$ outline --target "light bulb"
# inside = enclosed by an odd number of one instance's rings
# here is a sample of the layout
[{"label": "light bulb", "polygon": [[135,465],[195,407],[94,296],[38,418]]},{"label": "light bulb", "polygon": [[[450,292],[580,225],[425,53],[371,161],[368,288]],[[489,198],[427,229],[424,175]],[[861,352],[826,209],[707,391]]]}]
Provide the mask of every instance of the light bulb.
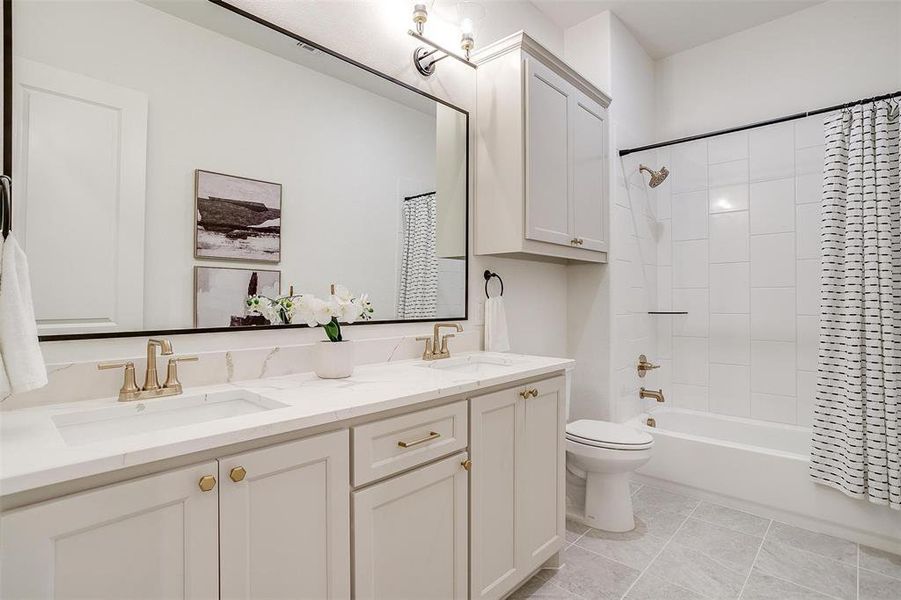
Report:
[{"label": "light bulb", "polygon": [[460,25],[461,33],[465,35],[471,35],[473,32],[474,26],[473,22],[471,18],[463,18]]}]

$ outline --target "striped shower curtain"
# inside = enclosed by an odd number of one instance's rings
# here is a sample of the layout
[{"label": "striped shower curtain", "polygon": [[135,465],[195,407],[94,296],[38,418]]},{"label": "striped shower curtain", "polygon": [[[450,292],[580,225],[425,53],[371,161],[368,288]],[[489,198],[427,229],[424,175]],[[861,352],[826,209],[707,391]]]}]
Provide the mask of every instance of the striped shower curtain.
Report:
[{"label": "striped shower curtain", "polygon": [[397,307],[398,319],[434,318],[437,311],[438,279],[438,266],[436,254],[437,222],[437,204],[435,191],[425,194],[404,198],[402,212],[402,255]]},{"label": "striped shower curtain", "polygon": [[901,415],[901,223],[899,188],[899,106],[897,100],[861,104],[826,118],[826,158],[822,204],[822,227],[821,240],[823,255],[821,312],[818,369],[810,471],[814,481],[837,488],[849,496],[901,510],[901,458],[899,422]]}]

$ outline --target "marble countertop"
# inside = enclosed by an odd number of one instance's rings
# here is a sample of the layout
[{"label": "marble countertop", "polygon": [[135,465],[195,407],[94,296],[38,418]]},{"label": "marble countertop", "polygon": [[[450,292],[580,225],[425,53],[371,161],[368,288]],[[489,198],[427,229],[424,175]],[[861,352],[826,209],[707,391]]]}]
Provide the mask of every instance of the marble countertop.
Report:
[{"label": "marble countertop", "polygon": [[[64,403],[10,411],[0,414],[0,495],[8,495],[73,480],[267,437],[340,422],[398,408],[414,408],[417,404],[572,368],[574,361],[567,359],[509,354],[472,353],[459,356],[483,356],[510,364],[481,364],[470,372],[441,369],[441,362],[405,361],[358,366],[350,379],[324,380],[309,373],[186,389],[184,398],[241,390],[284,405],[280,408],[111,438],[89,443],[67,443],[57,426],[59,416],[125,405],[112,398]],[[173,398],[142,401],[147,407]],[[127,403],[140,413],[140,402]]]}]

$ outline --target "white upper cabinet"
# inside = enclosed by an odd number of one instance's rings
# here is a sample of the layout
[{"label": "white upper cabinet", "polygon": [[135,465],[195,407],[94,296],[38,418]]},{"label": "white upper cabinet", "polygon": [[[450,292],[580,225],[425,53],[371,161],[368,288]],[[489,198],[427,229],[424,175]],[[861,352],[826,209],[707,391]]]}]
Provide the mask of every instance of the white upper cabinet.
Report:
[{"label": "white upper cabinet", "polygon": [[607,107],[611,99],[527,35],[521,32],[482,49],[473,59],[478,63],[476,202],[476,253],[550,257],[565,261],[605,262],[608,245],[608,138]]}]

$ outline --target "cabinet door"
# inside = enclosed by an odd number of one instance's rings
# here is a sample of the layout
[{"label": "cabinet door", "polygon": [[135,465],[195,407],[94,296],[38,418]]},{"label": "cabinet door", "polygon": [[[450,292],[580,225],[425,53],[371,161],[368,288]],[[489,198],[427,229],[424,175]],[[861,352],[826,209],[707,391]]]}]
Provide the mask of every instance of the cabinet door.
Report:
[{"label": "cabinet door", "polygon": [[221,598],[270,598],[325,599],[350,598],[349,497],[349,436],[345,430],[220,459],[220,524]]},{"label": "cabinet door", "polygon": [[514,510],[516,499],[515,469],[518,463],[517,456],[522,454],[522,400],[517,390],[505,390],[471,399],[470,415],[472,467],[470,473],[471,492],[470,567],[471,599],[499,599],[512,589],[526,573],[521,573],[521,561],[517,556],[516,514]]},{"label": "cabinet door", "polygon": [[571,134],[573,142],[573,177],[572,200],[573,228],[574,237],[580,240],[579,248],[600,251],[607,251],[607,226],[606,219],[608,188],[607,169],[607,113],[603,108],[580,92],[573,94],[571,109]]},{"label": "cabinet door", "polygon": [[527,386],[533,390],[537,390],[537,395],[531,395],[521,403],[523,410],[523,438],[526,442],[517,456],[516,474],[517,480],[516,501],[519,553],[523,560],[523,572],[529,572],[538,567],[562,547],[565,535],[565,389],[564,378],[558,377]]},{"label": "cabinet door", "polygon": [[446,600],[467,598],[468,498],[467,472],[461,464],[468,455],[462,453],[353,493],[354,529],[354,589],[356,599],[407,600]]},{"label": "cabinet door", "polygon": [[569,206],[570,172],[570,151],[569,124],[570,96],[576,91],[565,80],[540,63],[532,59],[526,59],[526,227],[525,236],[529,239],[571,246],[571,218]]},{"label": "cabinet door", "polygon": [[183,598],[210,599],[218,597],[218,486],[204,493],[198,486],[200,478],[217,474],[215,461],[125,482],[5,513],[0,520],[3,536],[0,545],[0,563],[2,567],[2,598],[83,598],[120,600],[134,598]]}]

